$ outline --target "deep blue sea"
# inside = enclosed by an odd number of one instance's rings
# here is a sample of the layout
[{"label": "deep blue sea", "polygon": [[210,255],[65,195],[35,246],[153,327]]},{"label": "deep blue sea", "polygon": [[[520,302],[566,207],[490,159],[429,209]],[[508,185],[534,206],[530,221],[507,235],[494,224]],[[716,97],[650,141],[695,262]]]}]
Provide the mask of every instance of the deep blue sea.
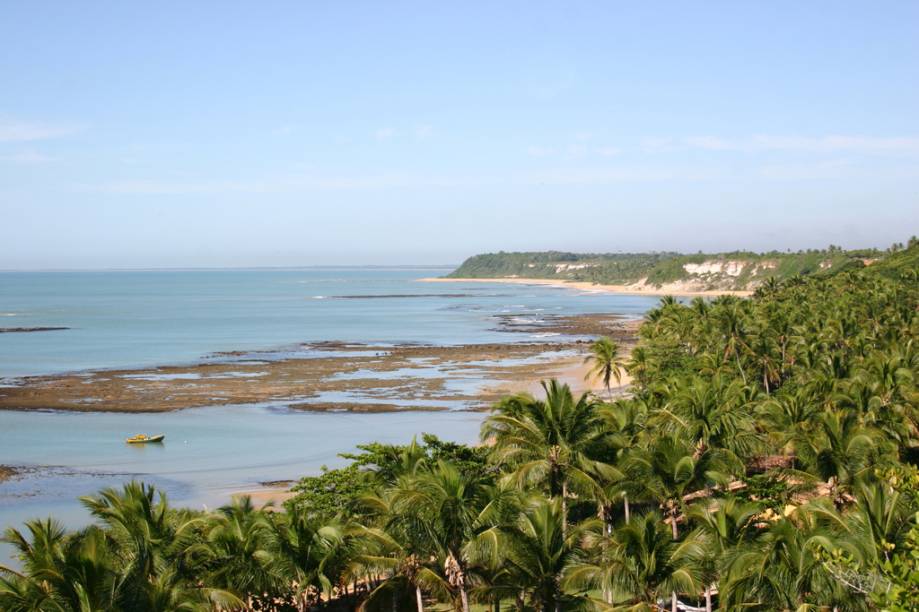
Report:
[{"label": "deep blue sea", "polygon": [[[424,283],[417,279],[447,274],[449,268],[412,268],[333,268],[262,270],[51,272],[0,272],[0,327],[68,327],[61,331],[0,334],[0,384],[14,384],[19,376],[96,369],[193,363],[217,352],[294,347],[320,341],[447,344],[532,341],[546,334],[499,332],[497,315],[510,316],[524,323],[552,314],[611,312],[639,318],[658,298],[582,292],[573,289],[484,283]],[[408,442],[413,435],[428,432],[463,443],[477,440],[482,414],[465,412],[418,412],[391,414],[306,413],[268,405],[245,405],[195,409],[163,414],[125,414],[0,411],[0,465],[27,466],[25,477],[0,484],[0,529],[51,513],[76,526],[88,520],[75,498],[136,477],[160,485],[176,503],[198,506],[225,503],[231,492],[253,488],[261,481],[294,478],[340,462],[337,455],[367,441]],[[123,443],[124,431],[168,432],[163,446],[132,447]]]}]

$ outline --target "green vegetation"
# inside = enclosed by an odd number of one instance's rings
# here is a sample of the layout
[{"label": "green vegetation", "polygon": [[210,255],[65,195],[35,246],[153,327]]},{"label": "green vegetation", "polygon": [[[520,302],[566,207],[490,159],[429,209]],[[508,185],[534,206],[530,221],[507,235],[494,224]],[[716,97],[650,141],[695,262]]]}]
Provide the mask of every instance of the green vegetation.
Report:
[{"label": "green vegetation", "polygon": [[[630,284],[642,282],[655,287],[677,282],[689,282],[695,290],[745,290],[761,286],[769,277],[781,281],[799,276],[828,275],[863,267],[882,257],[883,253],[874,249],[845,251],[833,245],[823,250],[757,253],[741,251],[715,254],[635,253],[580,254],[563,252],[502,252],[476,255],[468,259],[447,277],[458,278],[496,278],[509,277],[568,280],[604,284]],[[896,269],[907,262],[891,261],[888,265]],[[904,249],[903,245],[895,245],[889,252]],[[913,255],[912,265],[919,264]]]},{"label": "green vegetation", "polygon": [[619,353],[619,345],[611,339],[605,337],[598,339],[591,343],[590,352],[585,359],[585,363],[591,366],[586,378],[597,377],[601,379],[610,398],[612,397],[611,380],[615,379],[620,386],[625,365]]},{"label": "green vegetation", "polygon": [[917,387],[919,314],[918,243],[866,268],[764,282],[750,299],[727,297],[684,304],[668,297],[646,315],[638,345],[624,365],[633,379],[632,396],[610,402],[594,396],[574,397],[566,386],[547,381],[543,398],[517,395],[499,402],[482,427],[483,445],[472,449],[431,438],[404,446],[366,445],[349,466],[302,480],[284,512],[258,511],[245,500],[208,514],[171,508],[151,489],[137,483],[84,500],[100,524],[69,534],[53,521],[34,521],[5,535],[20,551],[22,571],[2,570],[0,605],[2,610],[302,610],[315,608],[381,610],[661,610],[686,605],[728,610],[913,610],[919,593],[919,392]]}]

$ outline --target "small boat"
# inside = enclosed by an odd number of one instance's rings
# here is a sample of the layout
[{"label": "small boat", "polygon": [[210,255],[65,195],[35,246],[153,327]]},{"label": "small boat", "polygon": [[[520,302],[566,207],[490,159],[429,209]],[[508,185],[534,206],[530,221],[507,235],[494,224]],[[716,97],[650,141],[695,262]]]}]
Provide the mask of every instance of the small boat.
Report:
[{"label": "small boat", "polygon": [[163,434],[159,434],[151,436],[148,436],[144,434],[140,434],[127,438],[126,441],[128,444],[132,444],[155,443],[164,441],[165,435]]}]

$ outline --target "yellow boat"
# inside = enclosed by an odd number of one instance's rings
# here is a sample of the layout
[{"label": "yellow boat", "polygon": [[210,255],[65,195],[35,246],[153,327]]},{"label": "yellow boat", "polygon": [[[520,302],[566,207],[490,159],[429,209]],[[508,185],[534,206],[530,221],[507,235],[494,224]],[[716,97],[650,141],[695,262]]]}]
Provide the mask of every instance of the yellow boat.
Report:
[{"label": "yellow boat", "polygon": [[163,434],[159,434],[152,436],[148,436],[144,434],[139,434],[126,439],[127,444],[136,444],[151,443],[162,442],[166,436]]}]

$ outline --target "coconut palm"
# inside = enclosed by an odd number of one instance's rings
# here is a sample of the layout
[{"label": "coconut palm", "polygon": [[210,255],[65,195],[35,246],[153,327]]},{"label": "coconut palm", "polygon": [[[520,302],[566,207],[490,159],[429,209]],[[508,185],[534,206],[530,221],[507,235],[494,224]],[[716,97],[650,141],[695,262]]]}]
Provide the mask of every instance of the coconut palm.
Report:
[{"label": "coconut palm", "polygon": [[679,536],[678,525],[686,509],[684,498],[690,493],[703,492],[716,485],[725,485],[730,481],[732,473],[741,467],[731,455],[716,449],[708,449],[700,453],[697,448],[686,441],[671,435],[661,435],[644,448],[637,449],[628,455],[623,471],[642,488],[642,497],[658,502],[664,511],[675,541]]},{"label": "coconut palm", "polygon": [[800,507],[786,515],[764,520],[755,537],[728,552],[718,598],[727,609],[753,608],[783,610],[808,609],[867,609],[867,597],[850,592],[825,561],[832,552],[837,550],[858,554],[858,547],[851,542],[852,534],[844,532],[845,526],[830,507],[817,512],[811,507]]},{"label": "coconut palm", "polygon": [[665,428],[694,442],[698,453],[703,453],[710,448],[726,450],[739,457],[748,457],[759,445],[759,436],[756,431],[752,411],[746,399],[741,381],[726,379],[719,374],[712,378],[694,377],[679,383],[660,415],[664,418]]},{"label": "coconut palm", "polygon": [[238,599],[226,590],[193,584],[189,566],[191,557],[199,547],[198,537],[203,518],[186,511],[175,511],[170,508],[165,496],[153,487],[139,482],[132,481],[124,485],[121,491],[109,488],[95,496],[80,498],[94,516],[104,524],[113,543],[114,564],[118,571],[117,601],[119,607],[125,609],[189,609],[199,606],[209,606],[212,602],[239,603]]},{"label": "coconut palm", "polygon": [[546,612],[575,609],[584,603],[584,597],[566,591],[564,587],[564,573],[580,553],[580,544],[585,528],[580,525],[565,529],[561,500],[533,497],[525,503],[517,519],[513,524],[501,529],[494,541],[496,548],[500,548],[501,557],[517,581],[517,585],[530,600],[535,609]]},{"label": "coconut palm", "polygon": [[108,610],[116,608],[118,577],[105,535],[98,527],[91,527],[81,532],[67,534],[59,523],[51,519],[26,522],[27,535],[13,528],[7,530],[2,541],[12,545],[23,568],[22,573],[0,566],[0,571],[7,574],[0,586],[0,609],[9,610],[78,610],[87,612]]},{"label": "coconut palm", "polygon": [[611,379],[615,378],[617,385],[621,385],[621,378],[625,365],[619,354],[619,345],[609,337],[603,337],[594,341],[590,347],[590,353],[585,359],[585,363],[591,366],[584,380],[594,377],[601,379],[611,400],[612,397],[611,386]]},{"label": "coconut palm", "polygon": [[828,483],[831,495],[840,504],[843,500],[843,496],[848,494],[858,478],[868,473],[886,453],[894,451],[877,430],[863,426],[855,413],[851,411],[831,410],[822,414],[817,418],[815,435],[806,438],[807,445],[802,451],[802,458],[808,471]]},{"label": "coconut palm", "polygon": [[442,596],[449,596],[452,587],[440,573],[434,557],[428,556],[426,551],[415,549],[415,540],[409,538],[401,539],[383,529],[358,526],[358,536],[364,540],[366,551],[356,556],[355,560],[361,571],[368,572],[382,572],[389,576],[369,594],[368,603],[387,596],[392,599],[393,593],[411,592],[414,596],[417,612],[424,612],[424,591]]},{"label": "coconut palm", "polygon": [[712,585],[722,573],[722,566],[727,555],[731,550],[742,546],[754,537],[756,530],[755,524],[762,508],[756,504],[743,502],[735,498],[727,498],[711,502],[707,501],[690,506],[687,514],[696,528],[702,547],[702,555],[697,561],[706,574],[705,600],[707,612],[712,611]]},{"label": "coconut palm", "polygon": [[678,604],[678,594],[685,593],[694,597],[704,589],[705,579],[700,562],[704,553],[702,540],[695,534],[689,534],[681,541],[675,541],[655,511],[632,517],[630,522],[615,529],[610,537],[596,531],[586,538],[587,556],[581,561],[571,563],[565,574],[564,584],[571,589],[600,588],[607,596],[607,603],[611,603],[614,598],[630,609],[663,610],[662,602],[671,599],[671,609],[676,612]]},{"label": "coconut palm", "polygon": [[574,492],[589,494],[597,491],[598,485],[594,476],[600,467],[594,457],[606,433],[601,429],[596,407],[587,394],[575,400],[569,387],[554,380],[542,383],[546,397],[544,401],[524,396],[511,406],[499,404],[494,412],[482,423],[482,440],[493,441],[493,454],[495,463],[507,465],[511,470],[509,477],[522,488],[533,486],[540,487],[551,496],[560,499],[565,528],[568,523],[568,497]]},{"label": "coconut palm", "polygon": [[257,597],[266,592],[277,593],[285,592],[290,585],[280,567],[274,539],[275,534],[269,515],[256,509],[247,495],[222,508],[209,521],[207,536],[209,558],[208,565],[212,568],[209,577],[209,583],[233,590],[247,597]]},{"label": "coconut palm", "polygon": [[416,548],[409,551],[425,559],[436,558],[441,569],[439,573],[458,599],[464,612],[469,610],[469,589],[472,583],[473,562],[467,544],[492,527],[504,514],[506,505],[514,502],[516,491],[494,488],[484,474],[473,475],[461,473],[454,465],[442,460],[412,476],[403,477],[388,494],[389,513],[387,530],[410,535]]}]

